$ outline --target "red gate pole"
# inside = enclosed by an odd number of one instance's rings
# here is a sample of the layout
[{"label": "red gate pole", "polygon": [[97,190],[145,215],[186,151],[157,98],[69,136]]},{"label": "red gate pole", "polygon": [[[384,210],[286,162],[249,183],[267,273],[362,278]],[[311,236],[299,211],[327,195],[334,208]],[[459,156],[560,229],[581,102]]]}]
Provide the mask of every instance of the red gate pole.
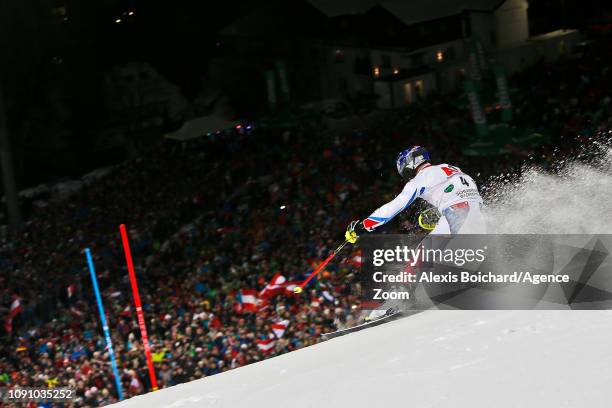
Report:
[{"label": "red gate pole", "polygon": [[134,270],[132,257],[125,225],[121,223],[120,230],[130,281],[139,325],[149,373],[151,384],[153,391],[158,390],[154,368],[151,356],[151,352],[144,317],[135,274]]}]

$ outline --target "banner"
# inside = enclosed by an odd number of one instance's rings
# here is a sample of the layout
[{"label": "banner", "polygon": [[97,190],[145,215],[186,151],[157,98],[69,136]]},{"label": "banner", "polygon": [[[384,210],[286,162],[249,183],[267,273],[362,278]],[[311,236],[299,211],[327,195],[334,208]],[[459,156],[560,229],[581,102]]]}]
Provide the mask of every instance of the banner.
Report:
[{"label": "banner", "polygon": [[466,40],[466,46],[468,53],[468,70],[469,78],[473,81],[482,81],[482,72],[477,50],[473,40]]},{"label": "banner", "polygon": [[290,99],[290,93],[289,82],[285,63],[280,60],[276,62],[276,70],[279,80],[281,98],[284,103],[288,103]]},{"label": "banner", "polygon": [[464,88],[466,92],[470,105],[472,112],[473,120],[475,124],[476,128],[477,134],[482,137],[488,135],[488,130],[485,113],[482,108],[477,90],[476,84],[471,80],[464,80]]},{"label": "banner", "polygon": [[499,65],[495,65],[494,70],[497,88],[498,101],[501,107],[501,116],[502,122],[509,123],[512,119],[512,105],[510,100],[505,72],[503,66]]},{"label": "banner", "polygon": [[274,71],[270,70],[265,72],[266,80],[267,94],[269,106],[271,111],[275,113],[277,106],[276,82]]},{"label": "banner", "polygon": [[489,66],[486,55],[484,47],[480,39],[480,35],[477,33],[472,33],[472,42],[477,59],[478,64],[481,74],[484,76],[488,70]]}]

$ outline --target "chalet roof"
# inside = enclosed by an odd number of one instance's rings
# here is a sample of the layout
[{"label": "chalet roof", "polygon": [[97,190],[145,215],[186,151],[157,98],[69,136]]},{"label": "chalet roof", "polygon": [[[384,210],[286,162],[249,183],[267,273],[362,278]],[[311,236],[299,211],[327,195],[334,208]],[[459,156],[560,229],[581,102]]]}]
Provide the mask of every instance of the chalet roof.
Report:
[{"label": "chalet roof", "polygon": [[422,22],[450,16],[461,13],[466,10],[487,11],[493,11],[502,4],[506,0],[308,0],[312,5],[318,9],[328,17],[333,17],[350,14],[361,14],[365,13],[375,6],[379,6],[385,9],[396,17],[406,25],[410,25]]}]

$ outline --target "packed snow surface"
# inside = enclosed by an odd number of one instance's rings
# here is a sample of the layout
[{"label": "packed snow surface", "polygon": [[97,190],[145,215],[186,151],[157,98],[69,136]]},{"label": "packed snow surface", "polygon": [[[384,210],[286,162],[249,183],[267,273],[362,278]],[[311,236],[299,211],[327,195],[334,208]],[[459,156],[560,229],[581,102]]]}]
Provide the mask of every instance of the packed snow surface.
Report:
[{"label": "packed snow surface", "polygon": [[133,398],[114,406],[128,408],[177,407],[187,408],[216,407],[369,407],[515,407],[609,407],[612,399],[612,352],[612,311],[441,311],[431,310],[366,330],[331,340],[294,352],[221,374]]}]

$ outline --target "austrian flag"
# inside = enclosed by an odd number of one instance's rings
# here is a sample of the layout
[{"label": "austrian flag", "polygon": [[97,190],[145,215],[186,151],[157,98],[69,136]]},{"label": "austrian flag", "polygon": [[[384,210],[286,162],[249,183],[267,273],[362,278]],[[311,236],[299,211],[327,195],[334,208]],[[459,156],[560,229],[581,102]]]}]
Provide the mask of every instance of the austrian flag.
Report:
[{"label": "austrian flag", "polygon": [[286,278],[279,273],[276,273],[272,278],[270,282],[263,288],[259,294],[260,297],[265,298],[272,297],[283,291],[284,285],[285,281],[286,283]]},{"label": "austrian flag", "polygon": [[75,293],[76,289],[76,285],[74,284],[70,284],[67,288],[67,297],[68,299],[72,298]]},{"label": "austrian flag", "polygon": [[255,290],[250,290],[244,289],[240,291],[240,301],[242,305],[244,311],[257,312],[257,296]]},{"label": "austrian flag", "polygon": [[268,338],[268,339],[261,340],[257,340],[257,345],[258,349],[265,353],[271,352],[275,346],[276,341],[277,340]]},{"label": "austrian flag", "polygon": [[13,300],[10,306],[9,314],[8,315],[5,321],[5,322],[4,326],[7,333],[11,333],[13,328],[12,324],[13,320],[23,309],[20,303],[20,299],[18,297],[14,296],[13,295]]},{"label": "austrian flag", "polygon": [[276,337],[280,339],[284,334],[289,324],[289,320],[284,320],[279,322],[278,322],[271,325],[273,331]]}]

